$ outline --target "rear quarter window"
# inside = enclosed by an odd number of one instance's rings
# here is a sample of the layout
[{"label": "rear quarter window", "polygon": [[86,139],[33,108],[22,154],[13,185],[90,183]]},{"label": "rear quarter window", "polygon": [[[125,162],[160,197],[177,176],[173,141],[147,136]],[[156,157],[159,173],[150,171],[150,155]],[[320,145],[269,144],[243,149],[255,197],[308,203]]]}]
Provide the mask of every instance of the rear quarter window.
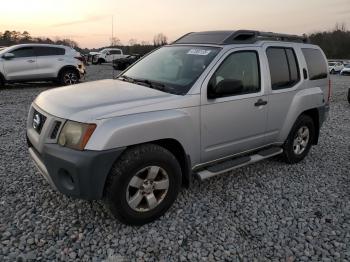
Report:
[{"label": "rear quarter window", "polygon": [[37,56],[52,56],[63,55],[65,54],[65,50],[64,48],[54,47],[36,47],[35,50]]},{"label": "rear quarter window", "polygon": [[328,71],[327,64],[320,50],[316,49],[308,48],[302,48],[302,51],[304,55],[306,61],[309,74],[309,79],[311,80],[315,80],[327,78],[328,74]]}]

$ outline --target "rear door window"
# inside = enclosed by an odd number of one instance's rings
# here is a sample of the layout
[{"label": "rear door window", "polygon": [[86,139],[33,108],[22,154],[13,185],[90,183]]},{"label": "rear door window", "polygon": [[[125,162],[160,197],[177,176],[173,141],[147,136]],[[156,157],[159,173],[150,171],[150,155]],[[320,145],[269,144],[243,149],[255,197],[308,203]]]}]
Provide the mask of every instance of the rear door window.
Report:
[{"label": "rear door window", "polygon": [[302,48],[302,51],[306,60],[308,70],[309,74],[309,79],[311,80],[315,80],[327,78],[328,74],[328,70],[326,62],[320,50],[316,49],[308,48]]},{"label": "rear door window", "polygon": [[271,82],[272,90],[277,90],[281,89],[290,88],[294,86],[300,79],[299,68],[295,53],[292,48],[278,47],[269,47],[266,52],[269,64],[270,71],[271,77]]},{"label": "rear door window", "polygon": [[65,54],[65,50],[64,48],[54,47],[50,47],[44,46],[42,47],[35,47],[35,52],[37,56],[52,56],[63,55]]},{"label": "rear door window", "polygon": [[121,54],[121,51],[119,50],[110,50],[110,52],[108,52],[112,55],[113,54]]}]

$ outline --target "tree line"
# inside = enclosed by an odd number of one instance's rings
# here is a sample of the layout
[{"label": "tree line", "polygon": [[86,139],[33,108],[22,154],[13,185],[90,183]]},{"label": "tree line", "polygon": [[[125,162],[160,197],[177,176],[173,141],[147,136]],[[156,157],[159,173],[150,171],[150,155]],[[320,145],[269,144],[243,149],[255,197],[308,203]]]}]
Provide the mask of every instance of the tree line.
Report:
[{"label": "tree line", "polygon": [[[311,43],[318,45],[323,49],[327,57],[331,59],[350,59],[350,31],[346,29],[345,24],[337,24],[333,30],[313,33],[309,35],[306,35],[309,39]],[[65,45],[73,48],[82,53],[87,53],[91,51],[96,51],[102,48],[95,49],[81,48],[78,43],[70,39],[61,39],[57,38],[53,40],[46,37],[32,37],[29,32],[25,31],[23,32],[6,30],[6,31],[2,33],[0,31],[0,46],[8,46],[16,44],[29,43],[43,43]],[[114,37],[110,39],[110,47],[117,47],[122,49],[124,53],[131,54],[135,53],[140,54],[145,54],[160,46],[164,45],[168,43],[168,38],[162,33],[155,35],[152,43],[145,41],[138,42],[136,39],[130,39],[127,44],[122,44],[118,38]]]},{"label": "tree line", "polygon": [[308,36],[311,43],[315,44],[321,47],[329,59],[350,59],[350,31],[347,30],[345,24],[337,24],[333,30],[329,31],[319,32],[313,33]]},{"label": "tree line", "polygon": [[53,40],[47,37],[32,37],[28,31],[23,32],[6,30],[6,31],[2,33],[0,31],[0,46],[9,46],[17,44],[34,43],[53,44],[69,46],[84,54],[86,54],[91,51],[97,51],[107,47],[113,47],[122,49],[124,53],[129,54],[145,54],[160,46],[167,44],[168,40],[166,36],[162,33],[155,35],[153,39],[153,43],[145,41],[138,42],[136,39],[130,39],[126,45],[123,45],[120,40],[116,37],[110,38],[110,45],[105,47],[99,48],[87,49],[89,48],[81,48],[78,43],[70,39],[66,38],[61,39],[57,38]]}]

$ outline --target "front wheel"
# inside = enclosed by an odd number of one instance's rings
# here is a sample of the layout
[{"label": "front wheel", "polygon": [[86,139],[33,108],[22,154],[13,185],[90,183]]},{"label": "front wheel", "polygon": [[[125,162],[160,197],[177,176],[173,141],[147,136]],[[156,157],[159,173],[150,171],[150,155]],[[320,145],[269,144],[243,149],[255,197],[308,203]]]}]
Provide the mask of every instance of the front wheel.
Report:
[{"label": "front wheel", "polygon": [[181,169],[177,160],[174,155],[164,148],[153,144],[147,144],[136,147],[127,150],[113,166],[106,183],[106,199],[112,213],[123,223],[133,225],[142,225],[153,221],[164,214],[170,207],[176,199],[181,186]]},{"label": "front wheel", "polygon": [[283,147],[284,151],[283,153],[285,162],[293,164],[301,161],[305,158],[309,151],[311,147],[315,134],[315,126],[313,121],[311,117],[307,115],[301,115],[296,121]]}]

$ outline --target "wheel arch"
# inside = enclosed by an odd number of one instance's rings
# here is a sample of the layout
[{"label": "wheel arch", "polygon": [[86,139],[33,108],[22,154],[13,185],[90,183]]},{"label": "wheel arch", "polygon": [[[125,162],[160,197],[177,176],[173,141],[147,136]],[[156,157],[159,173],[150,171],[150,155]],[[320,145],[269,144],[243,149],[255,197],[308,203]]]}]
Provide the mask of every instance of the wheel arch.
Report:
[{"label": "wheel arch", "polygon": [[80,73],[79,71],[75,66],[71,65],[67,65],[63,67],[59,70],[57,77],[58,78],[60,78],[62,73],[66,70],[73,70],[77,73],[79,80],[80,78]]},{"label": "wheel arch", "polygon": [[[189,188],[192,182],[191,161],[190,156],[186,154],[184,149],[180,142],[174,139],[161,139],[159,140],[149,141],[145,143],[143,143],[131,145],[127,147],[123,150],[123,153],[116,158],[114,162],[118,161],[121,156],[123,154],[129,149],[148,144],[154,144],[162,147],[166,149],[172,153],[174,155],[178,162],[179,162],[182,174],[182,186],[186,188]],[[107,175],[106,178],[104,182],[104,191],[103,195],[105,195],[105,189],[107,181]]]},{"label": "wheel arch", "polygon": [[5,84],[6,80],[3,74],[0,72],[0,84]]},{"label": "wheel arch", "polygon": [[310,117],[313,121],[315,128],[315,135],[312,142],[313,145],[317,145],[318,144],[320,129],[320,118],[319,111],[317,108],[313,108],[308,110],[307,110],[301,113],[300,115],[306,115]]},{"label": "wheel arch", "polygon": [[186,153],[183,147],[180,142],[174,139],[160,139],[162,140],[158,140],[149,142],[150,143],[156,144],[166,149],[172,153],[176,158],[180,165],[182,173],[182,184],[185,188],[189,188],[192,182],[191,161],[190,156],[186,154]]}]

